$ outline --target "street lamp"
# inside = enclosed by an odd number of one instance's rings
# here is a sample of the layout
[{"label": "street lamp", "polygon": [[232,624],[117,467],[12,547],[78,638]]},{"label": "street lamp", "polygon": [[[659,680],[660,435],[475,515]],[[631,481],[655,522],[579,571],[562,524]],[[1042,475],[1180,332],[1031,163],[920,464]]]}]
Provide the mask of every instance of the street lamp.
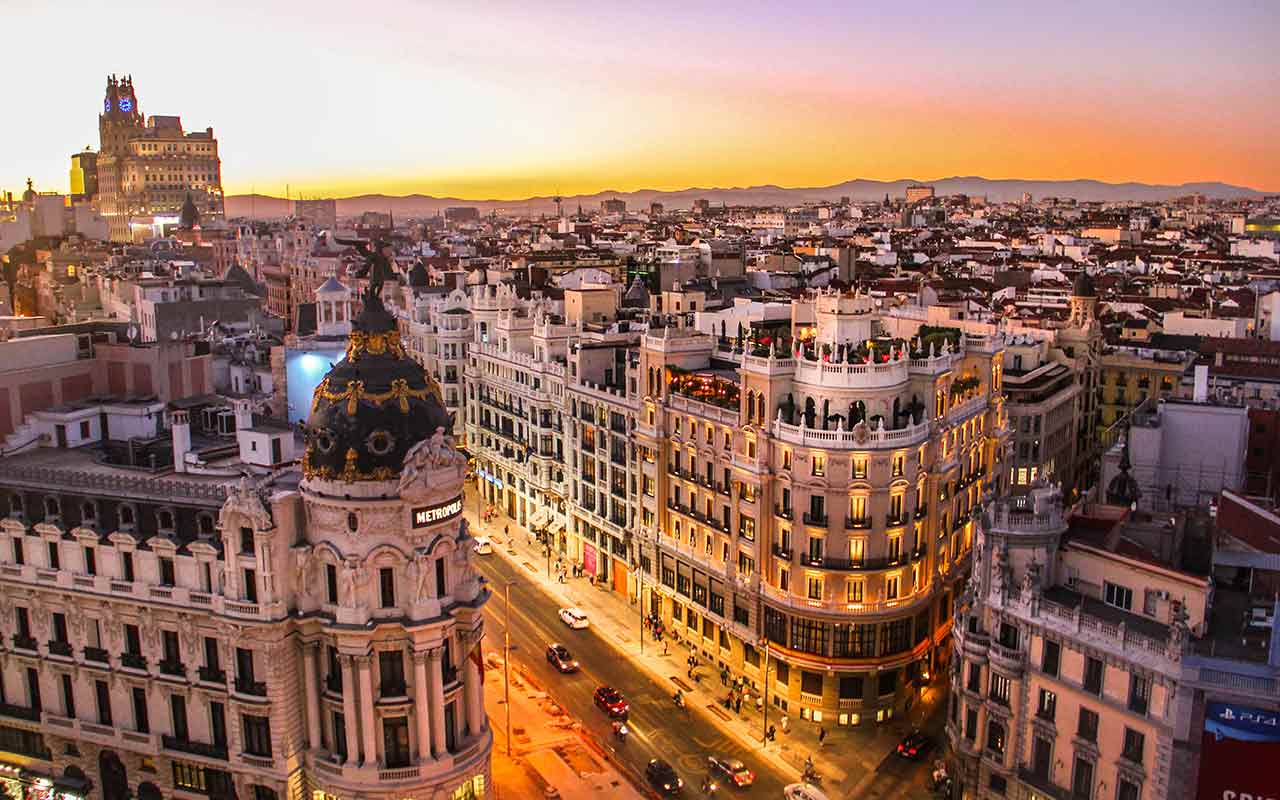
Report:
[{"label": "street lamp", "polygon": [[509,675],[510,635],[510,590],[514,581],[508,579],[504,586],[505,617],[504,624],[504,655],[503,659],[504,677],[505,732],[506,746],[506,754],[509,759],[512,755],[511,730],[510,684]]}]

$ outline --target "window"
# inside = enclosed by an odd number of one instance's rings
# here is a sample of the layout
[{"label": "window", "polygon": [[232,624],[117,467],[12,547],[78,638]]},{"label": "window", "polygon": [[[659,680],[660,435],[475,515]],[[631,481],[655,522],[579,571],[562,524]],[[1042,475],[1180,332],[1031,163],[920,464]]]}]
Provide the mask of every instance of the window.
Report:
[{"label": "window", "polygon": [[988,722],[987,741],[987,750],[998,755],[1003,756],[1006,743],[1004,726],[1000,723],[993,720]]},{"label": "window", "polygon": [[394,570],[391,568],[380,568],[379,573],[380,587],[381,607],[386,608],[390,608],[395,607],[395,581]]},{"label": "window", "polygon": [[968,741],[972,742],[976,741],[977,733],[977,723],[978,717],[977,710],[972,708],[967,708],[965,722],[965,737]]},{"label": "window", "polygon": [[53,641],[60,643],[68,643],[68,633],[66,616],[64,613],[56,612],[52,614],[53,626]]},{"label": "window", "polygon": [[894,600],[898,598],[899,594],[899,587],[900,579],[897,575],[886,578],[885,587],[885,600]]},{"label": "window", "polygon": [[1010,679],[992,671],[990,681],[989,694],[990,698],[1003,705],[1009,705]]},{"label": "window", "polygon": [[108,685],[105,681],[95,681],[95,691],[98,715],[98,724],[109,727],[113,725],[110,691]]},{"label": "window", "polygon": [[1056,693],[1042,688],[1039,691],[1039,696],[1036,714],[1039,717],[1047,721],[1054,721],[1056,714]]},{"label": "window", "polygon": [[1096,743],[1097,739],[1098,726],[1099,718],[1097,713],[1089,709],[1082,707],[1079,712],[1079,716],[1077,734],[1080,738]]},{"label": "window", "polygon": [[348,755],[344,714],[335,711],[332,716],[334,752],[340,760],[346,762]]},{"label": "window", "polygon": [[817,476],[825,476],[825,465],[826,459],[825,455],[819,454],[814,454],[812,457],[812,475]]},{"label": "window", "polygon": [[1140,787],[1136,784],[1124,778],[1118,778],[1117,800],[1139,800],[1140,796]]},{"label": "window", "polygon": [[333,564],[325,564],[327,603],[336,605],[339,601],[337,573],[337,567]]},{"label": "window", "polygon": [[249,603],[257,603],[257,592],[256,571],[252,569],[244,569],[243,572],[243,586],[244,600]]},{"label": "window", "polygon": [[823,675],[819,673],[801,670],[801,691],[806,694],[819,695],[823,694]]},{"label": "window", "polygon": [[60,569],[60,548],[58,542],[48,542],[48,562],[49,568],[55,570]]},{"label": "window", "polygon": [[383,722],[384,742],[384,755],[387,768],[408,767],[410,763],[408,720],[406,716],[384,718]]},{"label": "window", "polygon": [[170,697],[170,708],[171,712],[173,736],[180,741],[187,741],[189,737],[189,729],[184,696],[173,693]]},{"label": "window", "polygon": [[96,552],[94,548],[87,546],[83,548],[85,567],[85,574],[92,576],[97,575],[96,560]]},{"label": "window", "polygon": [[863,456],[855,456],[853,460],[853,467],[852,474],[853,478],[867,478],[867,457]]},{"label": "window", "polygon": [[242,527],[239,529],[240,547],[240,554],[253,556],[255,551],[254,542],[254,533],[251,527]]},{"label": "window", "polygon": [[1125,728],[1122,757],[1136,764],[1142,764],[1145,739],[1144,734],[1129,728]]},{"label": "window", "polygon": [[64,715],[69,718],[75,718],[76,714],[73,681],[71,675],[65,673],[61,675],[61,686],[63,701]]},{"label": "window", "polygon": [[146,691],[143,687],[134,687],[132,690],[132,700],[135,724],[135,728],[138,732],[145,733],[149,733],[149,720]]},{"label": "window", "polygon": [[825,656],[828,624],[817,621],[797,617],[792,619],[791,630],[791,647],[797,651]]},{"label": "window", "polygon": [[864,691],[864,680],[861,676],[843,675],[839,677],[839,699],[862,699]]},{"label": "window", "polygon": [[166,586],[173,587],[176,583],[175,566],[173,558],[161,557],[158,560],[160,576],[160,582],[162,586]]},{"label": "window", "polygon": [[1072,800],[1089,800],[1092,796],[1094,767],[1092,763],[1078,756],[1074,763],[1071,793]]},{"label": "window", "polygon": [[913,644],[912,639],[912,619],[908,618],[884,623],[881,627],[881,655],[889,655],[909,650]]},{"label": "window", "polygon": [[138,626],[131,624],[124,624],[126,654],[140,657],[141,654],[141,645],[140,634]]},{"label": "window", "polygon": [[121,553],[122,575],[124,581],[131,582],[135,580],[134,573],[134,568],[133,553],[127,551]]},{"label": "window", "polygon": [[162,641],[163,659],[165,663],[172,664],[179,664],[181,660],[179,654],[179,637],[177,632],[172,630],[162,630]]},{"label": "window", "polygon": [[847,584],[847,603],[861,603],[864,601],[865,581],[859,579],[855,580],[849,580]]},{"label": "window", "polygon": [[244,737],[244,752],[252,755],[270,758],[272,754],[270,727],[268,717],[243,714],[242,719],[242,725]]},{"label": "window", "polygon": [[1053,640],[1045,639],[1043,643],[1042,664],[1042,671],[1049,676],[1057,677],[1059,673],[1060,649],[1060,644]]},{"label": "window", "polygon": [[1104,599],[1107,604],[1126,610],[1131,610],[1132,606],[1132,590],[1126,587],[1108,582],[1104,582]]},{"label": "window", "polygon": [[980,692],[981,667],[978,663],[968,662],[969,671],[968,673],[967,690],[976,694]]},{"label": "window", "polygon": [[1102,695],[1104,666],[1101,660],[1091,657],[1086,657],[1083,684],[1083,688],[1087,691],[1098,696]]},{"label": "window", "polygon": [[399,650],[379,651],[379,672],[381,692],[382,697],[395,697],[404,696],[407,690],[405,682],[403,653]]},{"label": "window", "polygon": [[878,695],[882,697],[893,694],[897,687],[897,681],[898,671],[894,669],[882,672],[879,676],[878,681]]},{"label": "window", "polygon": [[1135,674],[1131,675],[1128,705],[1129,710],[1145,715],[1148,711],[1150,695],[1150,683],[1149,679]]}]

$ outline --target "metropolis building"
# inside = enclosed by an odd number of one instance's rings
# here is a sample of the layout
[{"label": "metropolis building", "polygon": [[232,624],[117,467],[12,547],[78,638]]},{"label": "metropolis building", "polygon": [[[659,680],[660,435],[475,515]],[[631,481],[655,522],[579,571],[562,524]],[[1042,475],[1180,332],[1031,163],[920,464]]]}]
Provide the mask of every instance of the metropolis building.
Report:
[{"label": "metropolis building", "polygon": [[83,421],[81,447],[38,447],[0,459],[0,631],[0,786],[15,800],[45,800],[56,794],[105,799],[335,800],[358,797],[392,800],[470,800],[488,795],[491,732],[485,716],[479,645],[487,590],[470,563],[471,541],[460,511],[465,462],[453,444],[437,386],[405,352],[393,320],[377,299],[365,299],[365,310],[354,320],[345,355],[315,390],[301,466],[252,467],[256,426],[241,430],[239,459],[207,449],[183,459],[192,436],[186,410],[169,409],[178,470],[114,466],[95,418]]}]

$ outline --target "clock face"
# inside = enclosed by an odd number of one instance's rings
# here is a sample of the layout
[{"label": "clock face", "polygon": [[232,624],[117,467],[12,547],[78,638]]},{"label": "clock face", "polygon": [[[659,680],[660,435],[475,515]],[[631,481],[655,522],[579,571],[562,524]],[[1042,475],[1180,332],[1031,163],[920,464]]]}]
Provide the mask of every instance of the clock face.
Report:
[{"label": "clock face", "polygon": [[133,110],[133,102],[132,97],[121,97],[118,102],[118,106],[121,112],[128,113]]}]

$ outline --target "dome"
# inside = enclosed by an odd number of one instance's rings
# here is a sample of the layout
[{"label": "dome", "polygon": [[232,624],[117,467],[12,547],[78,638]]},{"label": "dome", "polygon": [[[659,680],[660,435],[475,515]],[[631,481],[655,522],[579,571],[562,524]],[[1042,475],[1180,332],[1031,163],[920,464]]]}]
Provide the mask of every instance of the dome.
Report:
[{"label": "dome", "polygon": [[408,274],[408,284],[412,287],[424,287],[428,285],[429,279],[427,270],[421,259],[415,261]]},{"label": "dome", "polygon": [[1141,498],[1141,492],[1136,480],[1130,475],[1131,463],[1129,453],[1129,434],[1127,430],[1119,464],[1119,471],[1108,484],[1106,492],[1106,499],[1109,504],[1119,506],[1131,507]]},{"label": "dome", "polygon": [[451,434],[453,422],[442,401],[439,386],[403,348],[394,317],[387,312],[377,294],[365,294],[363,312],[353,321],[345,357],[334,365],[315,390],[306,431],[306,447],[303,459],[304,476],[345,482],[393,480],[399,477],[406,453],[418,443],[431,437],[440,428]]},{"label": "dome", "polygon": [[192,230],[200,224],[200,215],[195,205],[190,192],[188,192],[180,212],[179,219],[179,229],[184,230]]}]

